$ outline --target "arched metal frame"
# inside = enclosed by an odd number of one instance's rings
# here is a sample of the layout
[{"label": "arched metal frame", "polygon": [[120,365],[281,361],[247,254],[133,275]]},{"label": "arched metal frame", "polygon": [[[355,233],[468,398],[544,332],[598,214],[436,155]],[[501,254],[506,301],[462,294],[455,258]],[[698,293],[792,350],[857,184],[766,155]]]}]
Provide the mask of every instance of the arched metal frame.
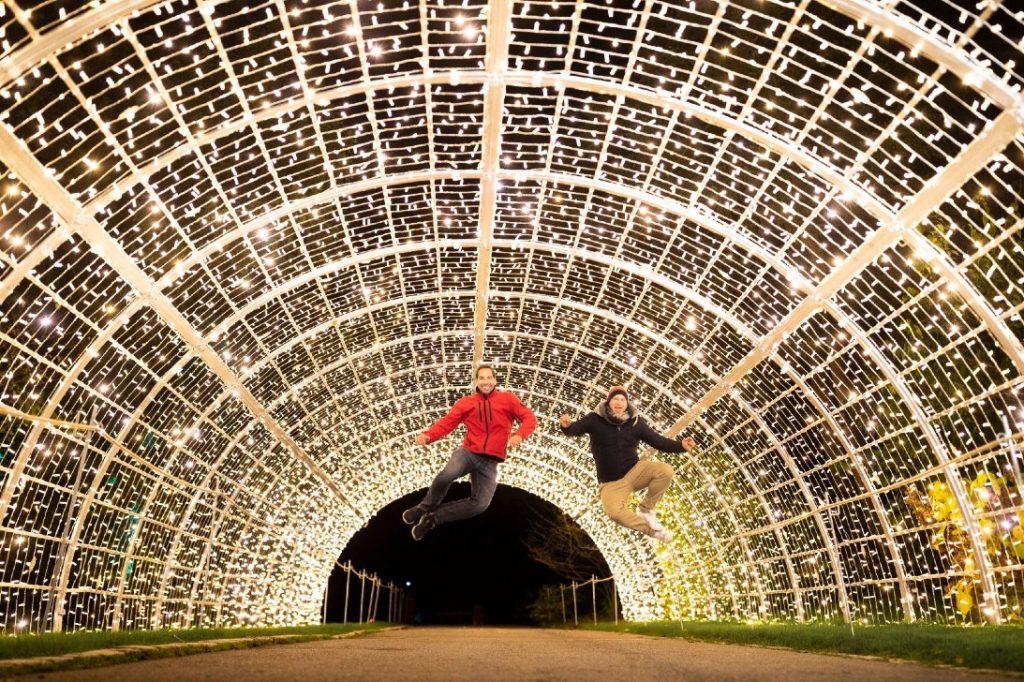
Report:
[{"label": "arched metal frame", "polygon": [[[428,82],[476,83],[486,85],[482,128],[483,159],[478,176],[481,184],[478,239],[462,241],[479,252],[473,337],[475,362],[484,357],[493,248],[510,247],[493,236],[499,182],[526,180],[525,173],[501,170],[500,161],[503,110],[507,87],[553,87],[561,94],[565,87],[617,97],[613,119],[618,117],[618,106],[624,99],[651,104],[671,111],[673,124],[680,115],[695,116],[726,131],[730,137],[736,134],[779,154],[780,159],[793,161],[819,176],[840,192],[850,195],[882,225],[838,267],[811,289],[810,295],[794,308],[781,323],[762,338],[749,332],[743,335],[753,342],[753,350],[723,377],[707,371],[717,384],[704,396],[692,401],[692,407],[673,427],[673,433],[699,419],[702,411],[727,395],[740,381],[766,358],[787,369],[789,364],[775,355],[779,345],[794,330],[822,310],[833,316],[853,338],[903,399],[940,464],[964,520],[983,590],[983,615],[990,620],[999,621],[1001,610],[993,572],[968,495],[953,465],[954,457],[932,425],[923,407],[901,375],[864,331],[829,299],[901,239],[916,249],[967,304],[1021,375],[1024,372],[1024,351],[1009,323],[1009,315],[996,313],[989,300],[940,252],[915,227],[973,176],[1012,145],[1024,126],[1024,101],[1006,81],[998,78],[962,48],[971,35],[996,11],[994,5],[977,17],[955,46],[938,39],[903,17],[868,3],[849,0],[826,3],[846,15],[872,26],[872,38],[880,32],[909,46],[962,79],[964,82],[1005,110],[951,164],[930,179],[921,190],[894,213],[842,173],[804,151],[801,145],[745,123],[745,113],[736,116],[694,103],[667,92],[647,89],[627,82],[636,62],[639,41],[634,42],[622,84],[567,74],[516,72],[507,68],[511,39],[511,3],[495,3],[489,18],[485,69],[481,72],[454,70],[442,75],[431,71],[422,76],[373,81],[363,40],[357,41],[362,78],[357,85],[341,88],[338,93],[364,93],[370,110],[378,177],[346,187],[339,185],[329,162],[327,166],[331,189],[300,204],[291,203],[256,124],[288,110],[306,109],[316,130],[317,146],[326,160],[327,146],[320,131],[314,106],[331,98],[330,92],[314,92],[299,69],[301,97],[260,114],[252,111],[235,74],[230,74],[234,91],[238,93],[244,115],[241,124],[230,124],[205,136],[195,136],[174,106],[171,109],[188,142],[141,169],[132,163],[55,55],[91,31],[120,24],[156,85],[162,88],[162,81],[124,20],[130,14],[145,10],[152,2],[112,3],[87,11],[83,17],[41,35],[19,16],[18,20],[27,30],[30,42],[0,61],[9,81],[19,78],[45,58],[68,84],[86,110],[92,113],[99,128],[130,166],[130,176],[119,181],[82,208],[8,129],[0,129],[0,157],[45,205],[55,212],[67,231],[56,231],[19,261],[3,254],[7,272],[0,271],[0,303],[73,233],[101,252],[104,259],[140,294],[98,337],[67,374],[61,388],[54,394],[41,417],[51,417],[95,355],[144,307],[155,311],[189,345],[188,359],[194,353],[232,391],[255,417],[250,426],[261,423],[344,505],[360,516],[332,477],[295,441],[246,388],[244,381],[213,351],[204,337],[180,313],[162,291],[175,277],[156,282],[106,232],[94,215],[114,197],[186,153],[195,153],[230,211],[232,205],[206,163],[202,146],[233,130],[251,126],[284,208],[244,225],[239,215],[231,211],[238,230],[201,251],[190,243],[193,262],[202,264],[211,249],[220,249],[240,238],[257,255],[245,235],[266,224],[285,217],[298,235],[301,228],[293,216],[305,208],[377,185],[386,189],[396,183],[473,176],[473,173],[436,171],[432,153],[430,172],[388,178],[383,162],[383,147],[373,114],[375,92],[396,84],[423,84],[429,96]],[[666,210],[727,238],[725,243],[737,244],[763,262],[765,270],[788,268],[781,260],[705,210],[698,210],[647,191],[657,162],[640,189],[580,176],[567,176],[549,171],[551,156],[543,174],[529,173],[529,177],[546,183],[587,187],[590,193],[598,190],[624,196],[635,202],[628,224],[632,226],[642,204]],[[736,400],[782,454],[818,521],[819,532],[831,554],[843,603],[842,572],[831,540],[816,509],[817,503],[803,481],[800,468],[756,409],[748,408],[742,397]],[[873,502],[875,513],[884,530],[895,567],[908,618],[914,618],[905,575],[882,503],[871,487],[870,476],[857,464],[857,476]],[[10,470],[0,505],[5,512],[43,431],[41,422],[32,429]],[[854,463],[854,447],[823,402],[794,371],[783,371],[821,415]],[[72,541],[67,546],[59,582],[62,594],[80,530],[99,481],[101,481],[116,448],[109,448],[76,522]],[[566,250],[571,260],[575,254],[603,262],[610,275],[614,266],[645,276],[645,288],[660,279],[671,285],[668,279],[655,273],[647,273],[619,259],[581,250]],[[744,327],[695,291],[687,298],[717,316],[717,325]],[[203,21],[229,74],[231,61],[220,43],[212,12],[202,11]],[[132,416],[125,433],[169,380],[165,375]],[[262,270],[269,287],[265,300],[274,300],[292,285],[276,286],[266,269]],[[328,308],[332,305],[318,278],[322,273],[306,255],[310,267],[309,279],[315,281]],[[291,29],[286,30],[287,44],[295,64],[302,62]],[[612,348],[618,347],[630,319],[606,314],[624,327]],[[327,369],[316,366],[313,376],[329,387]],[[580,20],[580,2],[575,10],[572,37],[574,45]],[[356,4],[349,3],[357,35],[361,30]],[[643,33],[652,5],[649,1],[641,17],[639,33]],[[172,213],[151,188],[148,192],[173,221]],[[786,28],[793,30],[809,3],[797,7],[796,18]],[[274,4],[287,29],[288,13],[281,2]],[[393,223],[388,191],[383,192],[388,223]],[[611,129],[608,130],[601,153],[602,164],[609,149]],[[217,398],[199,420],[211,415],[224,398]],[[531,254],[537,249],[558,250],[557,246],[530,244]],[[723,19],[726,5],[720,5],[714,19],[715,25]],[[773,64],[780,58],[782,40],[768,63]],[[670,135],[665,135],[655,158],[659,160]],[[795,595],[799,593],[790,563],[789,572]],[[268,359],[278,350],[260,345]],[[420,17],[426,27],[426,4],[420,6]],[[150,500],[159,492],[160,485],[152,486]],[[776,535],[786,556],[790,560],[781,536]],[[166,101],[174,101],[166,90],[160,94]],[[679,346],[667,341],[680,357]],[[425,29],[423,51],[429,48]],[[291,326],[298,330],[300,326],[288,316]],[[723,144],[712,169],[725,150]],[[435,244],[439,248],[435,215]],[[123,594],[124,571],[118,595]],[[704,177],[706,183],[712,176],[710,169]],[[753,479],[740,467],[749,483]],[[407,322],[408,340],[413,332]],[[358,388],[366,396],[366,386]]]}]

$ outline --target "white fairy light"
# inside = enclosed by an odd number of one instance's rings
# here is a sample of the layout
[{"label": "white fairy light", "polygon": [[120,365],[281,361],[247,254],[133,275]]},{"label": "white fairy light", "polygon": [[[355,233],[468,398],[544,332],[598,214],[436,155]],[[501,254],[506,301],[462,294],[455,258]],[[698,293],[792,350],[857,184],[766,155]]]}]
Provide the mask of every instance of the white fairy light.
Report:
[{"label": "white fairy light", "polygon": [[[260,1],[239,11],[207,1],[174,13],[156,5],[108,30],[71,38],[46,57],[67,74],[32,69],[4,77],[4,122],[18,144],[6,146],[0,262],[0,392],[24,413],[74,422],[94,418],[125,446],[119,449],[4,415],[0,464],[8,476],[8,547],[19,560],[4,568],[7,631],[51,628],[28,554],[37,538],[66,549],[72,578],[55,589],[69,628],[109,626],[94,604],[112,598],[119,627],[286,623],[316,619],[327,570],[349,537],[379,508],[426,485],[445,455],[439,450],[411,464],[402,454],[412,430],[440,416],[453,384],[467,376],[476,344],[474,306],[485,301],[482,352],[502,360],[504,383],[545,417],[591,408],[607,386],[629,380],[657,427],[667,429],[693,409],[699,452],[673,460],[678,478],[659,509],[684,541],[655,551],[591,512],[579,517],[616,572],[623,606],[632,618],[832,619],[844,593],[855,619],[974,622],[1007,617],[1024,584],[1013,544],[990,548],[1013,531],[1022,505],[1007,444],[1024,430],[1014,321],[1021,312],[1022,133],[1001,150],[968,149],[1020,97],[1019,46],[996,56],[963,32],[983,10],[969,7],[955,26],[920,1],[859,21],[809,4],[800,18],[780,2],[724,14],[657,1],[644,7],[554,2],[513,4],[505,62],[487,59],[499,36],[486,3],[427,6],[390,1],[354,6],[315,2],[295,9]],[[504,480],[572,510],[590,510],[594,484],[586,449],[555,434],[537,434],[506,466]],[[72,538],[57,538],[70,472],[81,460],[91,495]],[[950,199],[916,207],[927,220],[892,233],[893,217],[941,178],[955,180]],[[959,563],[928,545],[937,527],[978,549]],[[304,440],[295,445],[352,499],[347,508],[270,427]],[[991,160],[957,180],[943,170],[964,150]],[[49,35],[27,10],[14,18],[20,35]],[[737,384],[727,376],[752,351],[764,357]],[[828,44],[834,34],[853,42],[871,33],[883,36],[857,51]],[[1018,22],[997,6],[980,35]],[[972,586],[970,608],[945,596],[963,579]],[[889,247],[859,262],[857,247],[887,237]],[[727,390],[708,406],[700,398],[728,378]],[[476,294],[486,245],[488,290]],[[13,164],[35,159],[43,170],[27,174]],[[706,44],[691,26],[717,26]],[[936,64],[955,79],[933,80]],[[1008,414],[1014,434],[995,427]]]}]

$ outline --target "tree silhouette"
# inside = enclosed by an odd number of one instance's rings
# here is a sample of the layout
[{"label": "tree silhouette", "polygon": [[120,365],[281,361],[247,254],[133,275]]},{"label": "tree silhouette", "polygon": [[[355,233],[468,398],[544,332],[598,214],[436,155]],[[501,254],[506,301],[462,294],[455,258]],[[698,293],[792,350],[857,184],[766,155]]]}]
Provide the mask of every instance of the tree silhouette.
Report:
[{"label": "tree silhouette", "polygon": [[561,576],[567,581],[579,581],[588,580],[591,576],[604,577],[610,574],[605,560],[591,538],[583,530],[570,516],[564,513],[548,514],[531,508],[527,531],[522,541],[531,559],[546,566]]}]

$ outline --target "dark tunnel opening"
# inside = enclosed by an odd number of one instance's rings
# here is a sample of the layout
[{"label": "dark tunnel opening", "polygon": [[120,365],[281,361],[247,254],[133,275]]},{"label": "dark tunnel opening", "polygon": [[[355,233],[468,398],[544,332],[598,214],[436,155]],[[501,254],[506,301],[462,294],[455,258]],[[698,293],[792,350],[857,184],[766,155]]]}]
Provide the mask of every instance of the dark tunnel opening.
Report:
[{"label": "dark tunnel opening", "polygon": [[[377,575],[385,582],[391,582],[405,590],[403,622],[428,625],[536,625],[530,608],[545,587],[569,583],[571,578],[530,557],[527,544],[536,544],[536,530],[564,527],[567,519],[579,539],[596,555],[590,564],[572,564],[575,570],[594,574],[598,578],[610,577],[610,570],[591,539],[555,505],[524,490],[500,484],[489,508],[480,516],[437,527],[420,542],[414,541],[400,513],[422,500],[423,489],[389,503],[352,537],[337,561]],[[336,566],[330,578],[326,609],[327,622],[340,622],[346,619],[346,585],[348,581],[348,622],[359,617],[360,581],[354,577],[346,581],[346,572]],[[469,483],[456,482],[445,499],[456,499],[469,495]]]}]

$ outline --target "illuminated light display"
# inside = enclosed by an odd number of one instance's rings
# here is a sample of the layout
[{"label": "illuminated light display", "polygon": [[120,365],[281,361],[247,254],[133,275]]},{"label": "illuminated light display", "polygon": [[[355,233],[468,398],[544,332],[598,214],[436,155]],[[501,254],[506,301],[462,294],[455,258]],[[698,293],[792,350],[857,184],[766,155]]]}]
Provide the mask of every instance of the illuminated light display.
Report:
[{"label": "illuminated light display", "polygon": [[[502,482],[529,490],[575,517],[608,559],[627,618],[972,623],[1018,622],[1024,605],[1024,396],[1024,196],[1024,14],[1011,3],[987,2],[967,9],[919,0],[530,2],[108,1],[54,2],[0,4],[0,597],[0,628],[12,632],[316,622],[329,572],[347,540],[383,506],[428,484],[451,443],[412,453],[412,438],[468,386],[472,365],[485,359],[542,420],[539,430],[502,468]],[[665,456],[679,474],[659,510],[678,539],[665,548],[611,524],[600,511],[587,445],[559,435],[556,415],[588,410],[616,384],[626,384],[655,428],[695,436],[701,446],[687,456]]]}]

